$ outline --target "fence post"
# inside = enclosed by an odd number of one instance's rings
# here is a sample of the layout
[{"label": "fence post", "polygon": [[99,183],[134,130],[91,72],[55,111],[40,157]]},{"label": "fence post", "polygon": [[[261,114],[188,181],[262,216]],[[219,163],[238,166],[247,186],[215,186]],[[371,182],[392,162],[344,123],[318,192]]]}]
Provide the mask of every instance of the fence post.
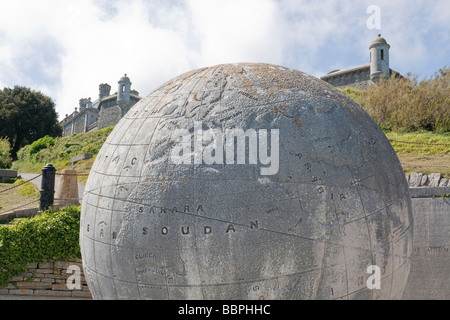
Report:
[{"label": "fence post", "polygon": [[40,195],[40,200],[39,211],[44,211],[53,206],[54,201],[55,185],[55,174],[56,170],[52,164],[48,164],[42,168],[42,177]]}]

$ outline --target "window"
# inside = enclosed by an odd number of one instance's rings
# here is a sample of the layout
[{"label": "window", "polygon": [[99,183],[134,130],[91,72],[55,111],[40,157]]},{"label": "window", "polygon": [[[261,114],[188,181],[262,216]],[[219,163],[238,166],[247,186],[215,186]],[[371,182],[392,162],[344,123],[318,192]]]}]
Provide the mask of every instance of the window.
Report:
[{"label": "window", "polygon": [[384,51],[385,50],[381,49],[381,60],[384,60]]},{"label": "window", "polygon": [[122,93],[125,92],[125,85],[122,85]]}]

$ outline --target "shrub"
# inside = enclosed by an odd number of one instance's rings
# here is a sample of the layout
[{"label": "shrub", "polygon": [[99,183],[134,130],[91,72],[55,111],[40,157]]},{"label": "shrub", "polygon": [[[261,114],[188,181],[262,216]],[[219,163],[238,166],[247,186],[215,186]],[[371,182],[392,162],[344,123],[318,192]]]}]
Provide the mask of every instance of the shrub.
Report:
[{"label": "shrub", "polygon": [[72,258],[81,258],[79,243],[79,227],[80,211],[79,207],[69,207],[57,212],[46,212],[32,218],[26,218],[16,221],[9,225],[0,225],[0,286],[6,285],[12,277],[22,272],[26,272],[26,265],[32,263],[48,260],[66,260]]},{"label": "shrub", "polygon": [[403,78],[398,78],[382,79],[376,84],[371,86],[365,91],[358,92],[358,90],[347,88],[342,91],[361,105],[378,124],[382,128],[387,130],[404,131],[408,132],[424,130],[439,132],[450,132],[450,68],[444,68],[436,72],[432,78],[419,81],[416,75],[409,74]]},{"label": "shrub", "polygon": [[52,146],[55,144],[55,140],[51,137],[47,135],[37,140],[32,143],[29,149],[29,154],[31,158],[34,154],[35,154],[41,150],[50,147],[48,146]]},{"label": "shrub", "polygon": [[51,138],[47,140],[43,138],[36,141],[20,149],[17,154],[18,161],[23,162],[18,166],[22,166],[28,163],[45,165],[46,163],[69,162],[71,157],[84,153],[88,153],[97,154],[114,127],[111,126],[100,130],[76,135],[72,135],[61,138]]},{"label": "shrub", "polygon": [[11,146],[9,142],[8,138],[0,138],[0,169],[9,169],[12,163],[11,150]]},{"label": "shrub", "polygon": [[17,152],[17,156],[18,160],[22,161],[26,161],[29,160],[30,156],[28,155],[30,154],[29,151],[31,145],[27,145],[23,147]]}]

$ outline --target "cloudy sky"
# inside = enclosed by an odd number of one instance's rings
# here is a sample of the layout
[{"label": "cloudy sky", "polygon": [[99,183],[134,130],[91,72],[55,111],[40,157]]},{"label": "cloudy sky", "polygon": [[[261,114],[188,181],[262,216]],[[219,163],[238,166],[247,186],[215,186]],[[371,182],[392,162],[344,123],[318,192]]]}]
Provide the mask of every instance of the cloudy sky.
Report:
[{"label": "cloudy sky", "polygon": [[[159,85],[173,77],[190,70],[222,63],[239,62],[266,62],[298,69],[318,77],[332,70],[369,63],[368,47],[379,32],[391,44],[390,57],[391,68],[403,74],[410,72],[428,78],[440,68],[450,65],[450,0],[369,0],[326,0],[320,1],[298,0],[49,0],[0,0],[0,88],[21,85],[43,92],[54,99],[60,119],[73,112],[80,98],[97,98],[99,83],[110,83],[113,92],[117,90],[117,81],[126,73],[141,96],[146,96]],[[379,16],[372,10],[373,6],[380,9]]]}]

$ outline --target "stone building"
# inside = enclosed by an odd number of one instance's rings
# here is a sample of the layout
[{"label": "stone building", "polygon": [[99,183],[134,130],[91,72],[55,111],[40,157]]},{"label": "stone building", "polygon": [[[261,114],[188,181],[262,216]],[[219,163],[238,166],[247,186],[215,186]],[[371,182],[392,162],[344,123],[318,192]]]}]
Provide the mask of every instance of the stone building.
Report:
[{"label": "stone building", "polygon": [[377,81],[382,77],[390,78],[393,77],[402,77],[399,73],[389,68],[389,52],[390,46],[383,37],[379,34],[373,41],[369,47],[370,57],[370,63],[339,70],[334,70],[325,75],[320,78],[334,86],[340,88],[351,87],[356,89],[365,90],[370,85]]},{"label": "stone building", "polygon": [[118,81],[118,91],[111,95],[111,86],[107,84],[99,84],[99,98],[92,102],[90,98],[84,98],[79,100],[79,105],[71,115],[67,115],[60,123],[63,129],[63,137],[77,133],[83,133],[101,129],[118,123],[119,121],[133,105],[141,99],[138,92],[131,89],[131,82],[129,78],[126,74]]}]

